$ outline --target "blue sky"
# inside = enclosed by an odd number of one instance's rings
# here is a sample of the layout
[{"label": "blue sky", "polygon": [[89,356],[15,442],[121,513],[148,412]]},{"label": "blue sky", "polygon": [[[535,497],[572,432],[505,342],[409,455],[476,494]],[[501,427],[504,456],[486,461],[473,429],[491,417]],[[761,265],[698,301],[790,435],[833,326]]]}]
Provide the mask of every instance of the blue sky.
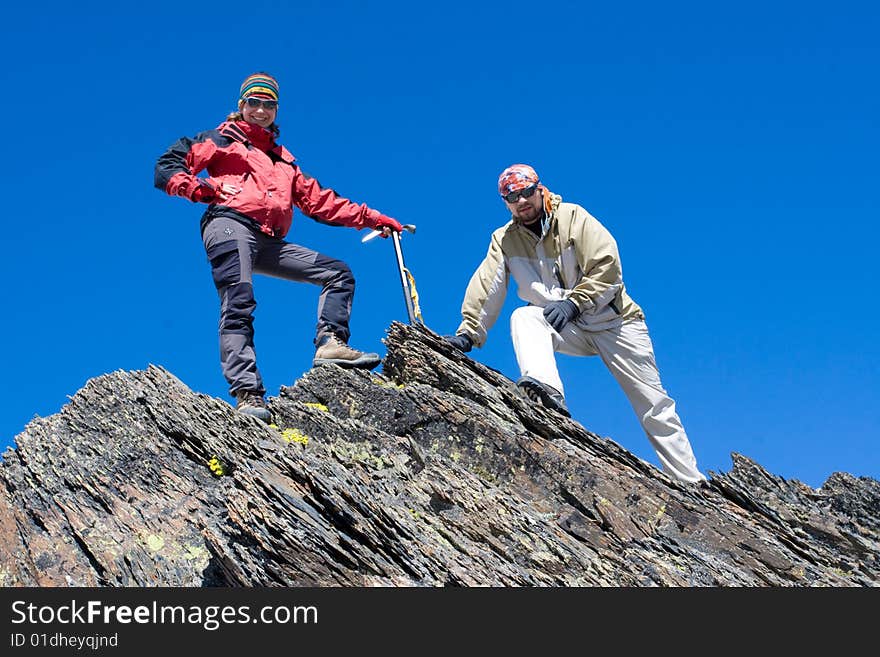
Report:
[{"label": "blue sky", "polygon": [[[544,2],[433,3],[279,2],[150,3],[144,9],[120,3],[44,4],[5,8],[0,47],[9,113],[3,142],[5,320],[0,327],[5,366],[0,391],[0,448],[11,444],[32,417],[55,414],[89,378],[108,372],[163,365],[194,390],[229,400],[217,356],[217,299],[197,229],[203,208],[152,188],[154,160],[177,138],[214,127],[233,109],[241,79],[255,70],[268,70],[280,80],[282,140],[304,169],[338,192],[419,228],[402,239],[406,261],[415,276],[427,325],[441,334],[455,331],[465,285],[487,249],[490,232],[509,218],[494,186],[499,172],[513,162],[531,163],[551,190],[587,208],[617,239],[628,291],[646,313],[663,381],[677,405],[703,472],[727,472],[732,452],[745,454],[775,474],[819,487],[835,471],[880,478],[877,423],[880,359],[877,325],[880,114],[878,87],[880,12],[875,3],[602,3]],[[362,232],[317,224],[297,213],[288,239],[349,262],[357,278],[351,344],[384,354],[383,338],[390,321],[407,319],[390,239],[361,243]],[[255,345],[270,396],[310,368],[318,288],[258,277]],[[625,398],[598,358],[558,358],[573,416],[591,431],[610,437],[650,463],[659,463]],[[520,304],[512,286],[502,316],[475,358],[514,379],[519,375],[508,332],[509,313]]]}]

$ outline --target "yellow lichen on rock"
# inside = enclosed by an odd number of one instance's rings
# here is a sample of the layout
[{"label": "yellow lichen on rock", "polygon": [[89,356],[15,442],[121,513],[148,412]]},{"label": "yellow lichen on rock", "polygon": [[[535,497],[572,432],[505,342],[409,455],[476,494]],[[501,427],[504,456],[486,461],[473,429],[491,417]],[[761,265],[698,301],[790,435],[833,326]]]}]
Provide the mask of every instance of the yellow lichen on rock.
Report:
[{"label": "yellow lichen on rock", "polygon": [[304,434],[300,431],[296,429],[289,428],[282,431],[282,436],[288,443],[293,442],[299,443],[306,447],[309,441],[309,437]]},{"label": "yellow lichen on rock", "polygon": [[214,475],[219,477],[225,475],[225,468],[223,463],[215,456],[208,461],[209,468]]},{"label": "yellow lichen on rock", "polygon": [[158,552],[163,548],[165,544],[165,540],[160,536],[154,534],[150,534],[146,536],[145,541],[148,548],[153,552]]}]

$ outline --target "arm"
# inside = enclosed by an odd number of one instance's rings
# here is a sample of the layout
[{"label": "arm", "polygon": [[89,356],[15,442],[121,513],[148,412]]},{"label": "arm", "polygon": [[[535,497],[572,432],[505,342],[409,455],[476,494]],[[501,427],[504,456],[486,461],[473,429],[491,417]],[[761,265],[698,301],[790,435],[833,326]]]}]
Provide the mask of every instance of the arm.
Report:
[{"label": "arm", "polygon": [[505,300],[509,279],[509,270],[501,246],[500,235],[497,231],[492,236],[488,253],[470,279],[461,308],[462,322],[455,333],[467,335],[476,346],[481,347],[486,341],[488,332],[497,320]]},{"label": "arm", "polygon": [[402,226],[396,221],[369,207],[365,204],[357,204],[337,194],[333,189],[322,187],[318,181],[295,167],[293,186],[293,202],[306,215],[322,223],[351,227],[359,229],[364,228],[380,229],[386,226],[398,232],[402,231]]},{"label": "arm", "polygon": [[215,142],[204,133],[193,139],[185,137],[180,139],[158,158],[154,173],[154,186],[172,196],[181,196],[194,201],[208,201],[213,195],[213,185],[196,175],[207,166],[217,149]]},{"label": "arm", "polygon": [[572,290],[568,298],[576,304],[580,312],[596,313],[608,305],[618,294],[622,286],[622,271],[616,242],[607,229],[587,212],[583,210],[583,216],[578,218],[578,224],[571,230],[580,269],[585,273]]}]

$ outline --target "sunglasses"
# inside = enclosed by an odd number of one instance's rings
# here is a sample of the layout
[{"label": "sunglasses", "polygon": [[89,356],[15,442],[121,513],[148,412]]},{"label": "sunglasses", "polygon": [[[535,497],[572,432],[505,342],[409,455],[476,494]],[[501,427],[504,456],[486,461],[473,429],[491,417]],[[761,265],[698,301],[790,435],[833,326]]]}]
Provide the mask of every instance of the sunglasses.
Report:
[{"label": "sunglasses", "polygon": [[530,198],[536,191],[538,186],[537,183],[520,190],[514,191],[502,196],[503,199],[509,203],[516,203],[521,198]]},{"label": "sunglasses", "polygon": [[265,100],[254,97],[249,97],[245,99],[245,101],[248,107],[254,109],[262,107],[269,111],[276,110],[278,106],[278,100]]}]

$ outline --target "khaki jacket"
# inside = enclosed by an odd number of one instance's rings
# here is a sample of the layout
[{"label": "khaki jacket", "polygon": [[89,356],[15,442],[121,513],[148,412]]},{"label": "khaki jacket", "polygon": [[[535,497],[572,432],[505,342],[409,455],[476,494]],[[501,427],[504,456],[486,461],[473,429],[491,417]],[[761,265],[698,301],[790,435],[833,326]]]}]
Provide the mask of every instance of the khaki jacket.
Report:
[{"label": "khaki jacket", "polygon": [[456,332],[467,334],[479,348],[483,345],[503,306],[510,277],[515,280],[520,298],[532,305],[543,307],[550,301],[569,299],[579,307],[581,313],[574,321],[579,328],[590,331],[597,331],[618,326],[624,321],[645,318],[642,310],[626,293],[616,241],[602,224],[579,205],[562,202],[561,198],[545,189],[544,194],[550,194],[550,217],[543,235],[540,239],[529,229],[512,220],[493,232],[487,255],[472,276],[467,288],[461,310],[463,320]]}]

